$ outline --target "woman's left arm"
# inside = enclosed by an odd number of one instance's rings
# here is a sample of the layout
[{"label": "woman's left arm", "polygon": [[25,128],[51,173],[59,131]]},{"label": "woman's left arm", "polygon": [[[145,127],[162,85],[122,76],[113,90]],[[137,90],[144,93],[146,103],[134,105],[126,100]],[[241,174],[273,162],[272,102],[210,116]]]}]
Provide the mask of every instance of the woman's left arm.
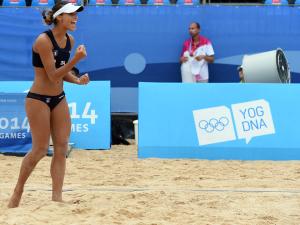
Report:
[{"label": "woman's left arm", "polygon": [[75,75],[73,71],[71,71],[65,76],[64,76],[63,80],[67,82],[76,84],[80,84],[80,78],[79,78]]},{"label": "woman's left arm", "polygon": [[[89,78],[87,73],[79,77],[76,75],[80,75],[75,72],[79,73],[78,69],[76,68],[77,71],[73,70],[69,71],[67,75],[63,77],[63,80],[67,82],[76,84],[81,85],[89,83]],[[71,46],[72,49],[74,45],[74,39],[72,35],[68,34],[70,38]]]},{"label": "woman's left arm", "polygon": [[64,76],[63,80],[67,82],[76,84],[80,85],[84,85],[89,83],[89,77],[87,73],[86,73],[83,75],[79,77],[76,76],[73,71],[71,71],[65,76]]}]

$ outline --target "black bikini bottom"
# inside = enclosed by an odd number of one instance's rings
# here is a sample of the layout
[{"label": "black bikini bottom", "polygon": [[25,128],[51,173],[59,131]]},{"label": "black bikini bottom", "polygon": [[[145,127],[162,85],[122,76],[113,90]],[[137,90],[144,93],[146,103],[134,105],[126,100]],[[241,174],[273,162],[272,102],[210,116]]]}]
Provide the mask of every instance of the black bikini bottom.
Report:
[{"label": "black bikini bottom", "polygon": [[28,92],[27,97],[28,98],[30,98],[42,101],[43,102],[46,104],[47,104],[51,111],[58,105],[65,96],[64,90],[62,93],[56,96],[50,96],[38,94],[30,92]]}]

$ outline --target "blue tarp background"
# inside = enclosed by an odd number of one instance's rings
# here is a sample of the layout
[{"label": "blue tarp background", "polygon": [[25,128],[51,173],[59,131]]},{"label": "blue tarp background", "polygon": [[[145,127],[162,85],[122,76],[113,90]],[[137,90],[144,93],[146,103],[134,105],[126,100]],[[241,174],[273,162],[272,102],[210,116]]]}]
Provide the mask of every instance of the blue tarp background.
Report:
[{"label": "blue tarp background", "polygon": [[[292,82],[300,82],[300,64],[296,62],[300,56],[299,36],[300,32],[300,8],[284,6],[279,7],[269,6],[154,6],[145,7],[141,6],[129,7],[123,6],[107,6],[103,7],[86,7],[84,11],[79,14],[78,30],[73,33],[77,44],[85,44],[88,52],[88,57],[82,62],[78,66],[82,72],[89,72],[91,80],[111,80],[112,94],[121,97],[112,99],[112,108],[116,111],[137,111],[137,98],[131,98],[139,82],[181,82],[180,69],[178,61],[184,39],[189,38],[188,29],[190,22],[197,21],[201,24],[202,29],[201,33],[212,41],[215,51],[216,62],[210,65],[210,82],[238,82],[238,75],[235,67],[241,63],[243,55],[272,50],[281,47],[285,52],[292,71]],[[49,28],[42,24],[41,8],[0,8],[0,80],[33,80],[33,70],[31,64],[31,46],[38,34]],[[114,94],[114,88],[118,88],[116,94]]]}]

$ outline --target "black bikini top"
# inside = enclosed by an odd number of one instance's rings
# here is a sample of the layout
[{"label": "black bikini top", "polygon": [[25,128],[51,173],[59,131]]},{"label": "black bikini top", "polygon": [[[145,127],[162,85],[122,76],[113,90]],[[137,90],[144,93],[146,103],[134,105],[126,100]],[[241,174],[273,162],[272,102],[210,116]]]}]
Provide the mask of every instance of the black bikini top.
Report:
[{"label": "black bikini top", "polygon": [[[53,55],[55,60],[55,64],[56,68],[58,68],[66,64],[68,61],[70,57],[71,45],[70,39],[68,34],[66,34],[67,40],[65,48],[60,48],[57,43],[51,30],[50,30],[43,32],[47,34],[51,41],[53,46]],[[33,48],[32,50],[32,62],[33,66],[42,68],[44,67],[39,54],[33,51]]]}]

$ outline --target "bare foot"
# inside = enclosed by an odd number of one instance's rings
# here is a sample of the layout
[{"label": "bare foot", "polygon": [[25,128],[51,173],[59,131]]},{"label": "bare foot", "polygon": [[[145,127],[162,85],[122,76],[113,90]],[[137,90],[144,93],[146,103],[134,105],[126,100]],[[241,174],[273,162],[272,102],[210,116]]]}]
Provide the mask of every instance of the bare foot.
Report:
[{"label": "bare foot", "polygon": [[63,203],[65,202],[61,199],[56,199],[52,198],[52,201],[57,202]]},{"label": "bare foot", "polygon": [[52,201],[59,202],[63,202],[62,197],[62,195],[60,194],[52,194]]},{"label": "bare foot", "polygon": [[11,198],[10,199],[8,206],[8,208],[14,208],[18,207],[20,202],[23,191],[17,191],[15,190]]}]

